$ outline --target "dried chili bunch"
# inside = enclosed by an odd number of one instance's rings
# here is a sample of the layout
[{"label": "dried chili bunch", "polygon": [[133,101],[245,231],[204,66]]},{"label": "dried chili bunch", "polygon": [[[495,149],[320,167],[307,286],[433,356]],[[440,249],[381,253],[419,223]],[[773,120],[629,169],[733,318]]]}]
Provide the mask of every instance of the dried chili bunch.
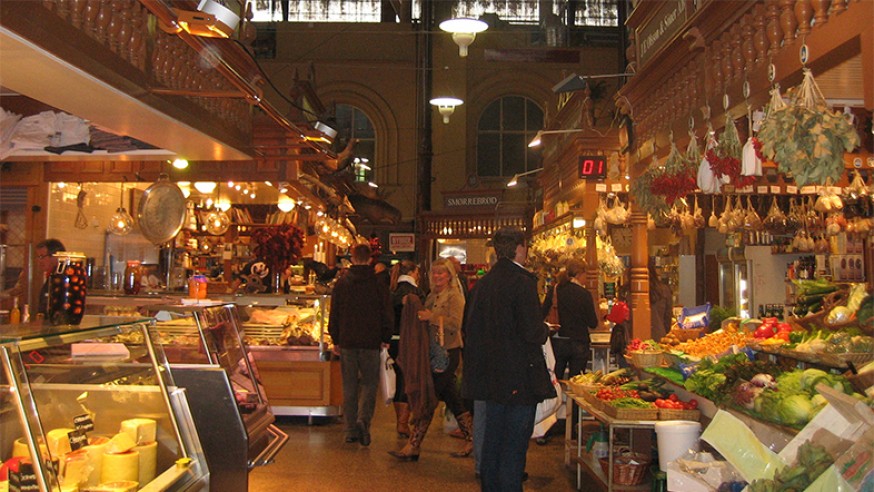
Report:
[{"label": "dried chili bunch", "polygon": [[743,176],[741,163],[742,147],[735,124],[729,113],[726,111],[726,120],[724,129],[718,144],[715,148],[707,151],[705,157],[709,163],[716,179],[728,178],[728,182],[738,188],[749,186],[755,182],[755,176]]},{"label": "dried chili bunch", "polygon": [[665,163],[664,172],[660,175],[654,178],[651,184],[650,189],[653,194],[664,197],[665,203],[669,206],[673,205],[676,200],[694,192],[697,187],[695,172],[695,168],[677,148],[672,140],[670,151]]}]

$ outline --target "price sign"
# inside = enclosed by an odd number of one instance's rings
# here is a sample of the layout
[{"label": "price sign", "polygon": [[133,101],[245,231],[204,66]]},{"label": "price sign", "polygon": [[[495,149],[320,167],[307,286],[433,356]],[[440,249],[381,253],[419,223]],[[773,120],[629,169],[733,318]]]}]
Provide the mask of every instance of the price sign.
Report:
[{"label": "price sign", "polygon": [[596,183],[595,191],[598,192],[607,192],[607,185],[603,183],[598,183],[597,185]]},{"label": "price sign", "polygon": [[791,185],[787,185],[786,189],[786,193],[789,194],[798,194],[798,188],[795,186]]},{"label": "price sign", "polygon": [[780,194],[781,192],[781,188],[782,187],[774,185],[776,186],[770,186],[770,192],[773,194]]},{"label": "price sign", "polygon": [[606,177],[606,167],[607,169],[606,158],[603,156],[579,156],[579,177],[582,179],[602,179]]},{"label": "price sign", "polygon": [[610,186],[611,191],[615,193],[616,192],[622,192],[623,190],[623,185],[620,183],[615,183]]},{"label": "price sign", "polygon": [[760,194],[767,194],[768,192],[768,186],[757,186],[757,193]]}]

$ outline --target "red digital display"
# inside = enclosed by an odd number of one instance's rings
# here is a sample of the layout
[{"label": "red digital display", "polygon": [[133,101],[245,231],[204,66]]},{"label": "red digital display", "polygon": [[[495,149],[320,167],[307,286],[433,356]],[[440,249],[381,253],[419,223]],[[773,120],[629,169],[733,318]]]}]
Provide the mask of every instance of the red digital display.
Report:
[{"label": "red digital display", "polygon": [[579,177],[582,179],[602,179],[606,177],[607,165],[605,156],[579,156]]}]

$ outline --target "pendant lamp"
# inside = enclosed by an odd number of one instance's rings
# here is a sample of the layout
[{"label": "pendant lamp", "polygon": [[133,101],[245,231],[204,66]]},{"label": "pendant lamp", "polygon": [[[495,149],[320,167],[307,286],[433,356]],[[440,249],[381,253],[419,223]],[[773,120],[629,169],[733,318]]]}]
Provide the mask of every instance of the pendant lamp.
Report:
[{"label": "pendant lamp", "polygon": [[133,219],[123,206],[124,194],[124,183],[121,184],[120,200],[119,207],[114,215],[110,218],[109,232],[115,235],[122,236],[126,235],[133,229]]}]

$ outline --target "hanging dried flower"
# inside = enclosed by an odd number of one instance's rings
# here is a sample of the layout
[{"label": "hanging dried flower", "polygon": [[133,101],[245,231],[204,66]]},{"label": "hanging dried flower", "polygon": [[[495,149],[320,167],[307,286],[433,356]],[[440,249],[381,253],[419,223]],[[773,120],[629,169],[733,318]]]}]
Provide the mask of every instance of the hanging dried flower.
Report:
[{"label": "hanging dried flower", "polygon": [[260,228],[252,234],[253,254],[265,261],[274,272],[282,271],[288,266],[296,263],[300,260],[305,242],[305,236],[301,229],[291,224]]}]

